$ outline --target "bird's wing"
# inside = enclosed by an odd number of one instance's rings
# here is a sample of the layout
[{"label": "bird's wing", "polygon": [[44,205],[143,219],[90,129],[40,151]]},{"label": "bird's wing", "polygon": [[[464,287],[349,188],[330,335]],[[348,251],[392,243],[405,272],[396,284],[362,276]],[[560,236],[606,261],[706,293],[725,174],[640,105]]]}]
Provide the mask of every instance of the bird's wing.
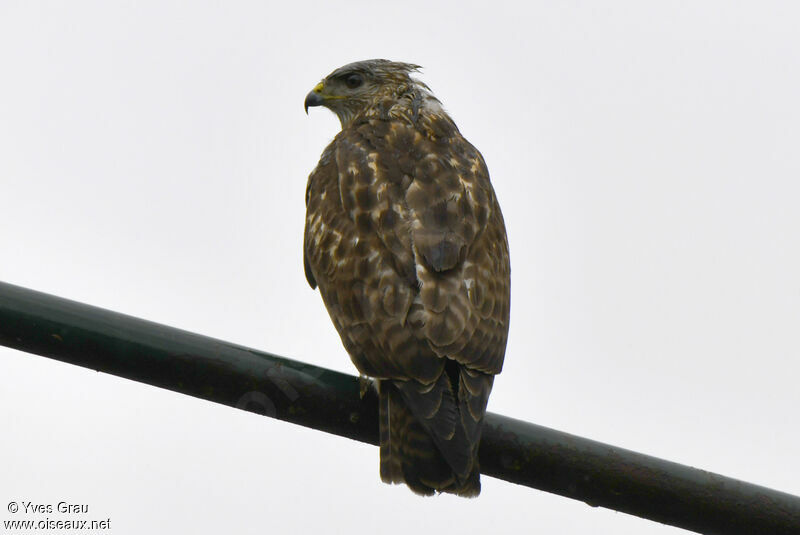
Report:
[{"label": "bird's wing", "polygon": [[[308,238],[308,228],[307,225],[304,234],[303,257],[304,273],[309,286],[313,289],[317,289],[317,283],[312,270],[306,250],[306,245]],[[309,180],[306,190],[305,199],[306,206],[308,207],[311,189],[311,180]]]},{"label": "bird's wing", "polygon": [[402,224],[404,211],[400,192],[379,172],[375,173],[373,148],[348,130],[337,136],[309,178],[304,246],[304,257],[311,278],[317,283],[329,314],[352,360],[362,374],[380,378],[421,377],[427,384],[440,376],[444,365],[405,323],[416,293],[416,283],[410,239]]},{"label": "bird's wing", "polygon": [[377,154],[390,161],[384,167],[396,167],[412,178],[404,191],[402,200],[419,293],[409,312],[409,322],[428,343],[437,355],[448,357],[471,369],[491,374],[499,373],[502,368],[508,328],[510,292],[510,266],[507,239],[502,215],[482,156],[458,131],[449,119],[441,118],[441,124],[433,123],[433,136],[396,121],[385,137],[386,148]]},{"label": "bird's wing", "polygon": [[473,370],[489,374],[498,374],[502,367],[508,326],[509,298],[509,257],[503,221],[482,155],[453,128],[449,138],[432,139],[405,122],[373,120],[339,134],[310,178],[304,250],[310,279],[316,281],[346,347],[362,373],[387,378],[412,378],[427,384],[437,379],[443,367],[433,356],[448,357]]}]

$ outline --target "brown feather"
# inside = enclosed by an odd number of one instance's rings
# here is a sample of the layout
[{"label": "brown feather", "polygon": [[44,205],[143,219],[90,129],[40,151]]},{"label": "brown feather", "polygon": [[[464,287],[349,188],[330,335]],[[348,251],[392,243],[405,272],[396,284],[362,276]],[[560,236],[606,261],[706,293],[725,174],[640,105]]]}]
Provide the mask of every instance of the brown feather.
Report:
[{"label": "brown feather", "polygon": [[[322,82],[347,97],[330,100],[330,107],[342,118],[343,129],[324,151],[319,164],[309,177],[304,252],[305,275],[313,288],[316,282],[332,320],[359,372],[379,379],[380,405],[381,478],[388,482],[405,482],[417,493],[449,492],[467,496],[478,495],[480,488],[477,456],[481,428],[494,376],[502,370],[508,329],[510,292],[510,263],[503,219],[482,156],[460,133],[425,85],[410,78],[408,65],[374,60],[340,68]],[[349,92],[336,84],[351,71],[367,78],[363,91]]]}]

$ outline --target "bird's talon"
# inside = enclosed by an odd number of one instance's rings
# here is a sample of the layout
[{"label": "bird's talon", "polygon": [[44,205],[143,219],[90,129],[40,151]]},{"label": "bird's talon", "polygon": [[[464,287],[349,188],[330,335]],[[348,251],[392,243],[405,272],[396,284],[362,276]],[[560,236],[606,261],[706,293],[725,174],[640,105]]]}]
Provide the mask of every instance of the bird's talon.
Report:
[{"label": "bird's talon", "polygon": [[369,377],[361,375],[360,374],[358,378],[359,384],[359,391],[360,399],[364,399],[371,385],[371,381]]}]

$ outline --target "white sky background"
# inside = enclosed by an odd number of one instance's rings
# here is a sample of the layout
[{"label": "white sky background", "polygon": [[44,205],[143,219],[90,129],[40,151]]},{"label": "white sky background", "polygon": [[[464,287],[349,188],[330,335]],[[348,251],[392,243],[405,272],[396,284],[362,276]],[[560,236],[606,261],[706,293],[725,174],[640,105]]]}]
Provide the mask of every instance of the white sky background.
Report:
[{"label": "white sky background", "polygon": [[[339,125],[326,109],[302,110],[303,97],[328,71],[353,60],[381,57],[420,63],[427,82],[487,161],[507,222],[512,256],[512,320],[505,370],[495,383],[489,410],[799,495],[798,358],[800,351],[800,39],[797,32],[800,8],[793,2],[613,2],[481,3],[265,2],[3,2],[0,9],[0,280],[355,374],[318,295],[304,280],[301,249],[306,178]],[[677,529],[486,477],[477,501],[444,496],[426,500],[378,481],[378,448],[29,354],[0,348],[0,520],[26,518],[6,513],[7,501],[89,503],[92,518],[111,518],[112,533],[278,533],[318,528],[324,532],[507,531],[517,526],[540,533],[675,534]]]}]

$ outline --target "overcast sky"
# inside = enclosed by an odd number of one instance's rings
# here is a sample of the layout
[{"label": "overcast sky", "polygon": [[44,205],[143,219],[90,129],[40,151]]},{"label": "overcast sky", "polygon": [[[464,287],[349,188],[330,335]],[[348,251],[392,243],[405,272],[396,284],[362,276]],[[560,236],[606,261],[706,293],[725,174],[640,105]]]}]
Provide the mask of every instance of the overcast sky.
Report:
[{"label": "overcast sky", "polygon": [[[488,410],[799,495],[800,317],[800,8],[795,2],[525,2],[280,2],[40,2],[0,0],[0,280],[355,374],[322,303],[304,280],[301,250],[306,179],[339,126],[334,116],[320,107],[303,114],[304,95],[328,72],[350,61],[380,57],[422,64],[422,76],[486,160],[506,219],[512,258],[511,329],[504,372],[496,380]],[[426,500],[378,480],[378,448],[36,356],[0,347],[0,520],[43,517],[8,514],[7,501],[88,503],[91,519],[111,519],[112,533],[278,533],[316,528],[328,533],[504,532],[518,525],[533,533],[666,534],[680,530],[486,477],[478,500],[444,496]]]}]

